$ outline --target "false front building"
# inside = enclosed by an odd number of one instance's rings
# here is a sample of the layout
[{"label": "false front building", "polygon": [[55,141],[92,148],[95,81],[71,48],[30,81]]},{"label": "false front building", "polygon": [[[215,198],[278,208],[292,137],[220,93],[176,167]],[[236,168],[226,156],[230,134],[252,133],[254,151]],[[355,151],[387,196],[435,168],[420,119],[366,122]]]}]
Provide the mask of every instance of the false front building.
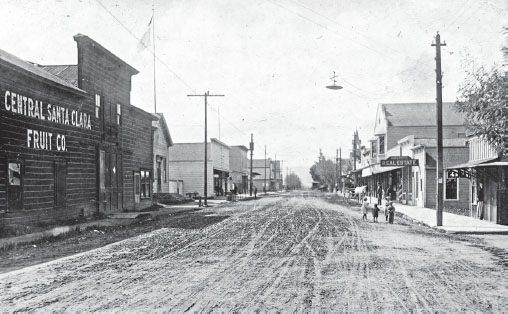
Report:
[{"label": "false front building", "polygon": [[73,36],[78,46],[78,65],[39,66],[22,60],[4,51],[0,51],[0,90],[2,94],[0,106],[0,177],[5,178],[0,184],[0,224],[5,225],[67,219],[101,212],[105,213],[136,209],[151,205],[152,161],[152,115],[130,104],[131,76],[139,72],[85,35]]},{"label": "false front building", "polygon": [[[361,173],[359,180],[359,185],[367,185],[369,193],[374,196],[377,187],[380,183],[386,197],[405,204],[431,208],[436,206],[436,175],[437,147],[435,139],[436,125],[435,103],[399,103],[397,104],[380,104],[377,111],[373,137],[370,141],[370,147],[365,147],[361,155],[361,164],[358,169]],[[443,103],[443,155],[444,169],[449,166],[467,161],[468,156],[467,140],[463,123],[463,116],[455,111],[452,103]],[[443,169],[445,182],[444,201],[444,206],[451,208],[466,208],[469,203],[468,180],[448,176]]]},{"label": "false front building", "polygon": [[[205,152],[204,143],[175,143],[169,150],[169,175],[170,181],[177,183],[181,188],[181,194],[195,194],[204,196],[204,162]],[[230,147],[224,143],[214,138],[207,144],[207,196],[222,196],[229,191],[230,185],[229,181],[230,173]]]}]

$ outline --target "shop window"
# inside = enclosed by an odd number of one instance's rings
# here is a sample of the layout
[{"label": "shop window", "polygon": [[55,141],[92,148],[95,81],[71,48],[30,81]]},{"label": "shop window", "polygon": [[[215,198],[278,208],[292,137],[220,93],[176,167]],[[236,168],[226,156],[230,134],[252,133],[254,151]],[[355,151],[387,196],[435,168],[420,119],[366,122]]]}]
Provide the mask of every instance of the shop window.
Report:
[{"label": "shop window", "polygon": [[150,171],[141,170],[141,198],[148,198],[151,196],[150,189],[151,184],[150,183]]},{"label": "shop window", "polygon": [[116,116],[117,118],[117,125],[121,125],[121,104],[117,104]]},{"label": "shop window", "polygon": [[9,170],[8,168],[9,174],[8,172],[9,180],[9,186],[21,186],[21,164],[17,162],[9,162]]},{"label": "shop window", "polygon": [[379,154],[384,154],[385,150],[385,139],[384,135],[380,135],[382,136],[379,136]]},{"label": "shop window", "polygon": [[445,196],[445,200],[457,200],[458,198],[458,178],[456,173],[454,172],[449,171],[445,171],[446,177]]},{"label": "shop window", "polygon": [[12,211],[21,210],[23,207],[23,188],[22,165],[19,161],[12,161],[8,163],[8,173],[7,177],[8,181],[8,186],[7,190],[8,194],[8,210]]},{"label": "shop window", "polygon": [[95,96],[95,116],[96,118],[100,118],[101,116],[101,96],[97,94]]}]

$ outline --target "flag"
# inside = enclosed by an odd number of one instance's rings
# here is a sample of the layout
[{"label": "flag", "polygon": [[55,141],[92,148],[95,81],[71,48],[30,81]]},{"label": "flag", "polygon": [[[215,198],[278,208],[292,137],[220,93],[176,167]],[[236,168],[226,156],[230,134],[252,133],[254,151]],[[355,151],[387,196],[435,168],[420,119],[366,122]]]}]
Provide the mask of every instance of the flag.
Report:
[{"label": "flag", "polygon": [[138,50],[139,52],[142,51],[147,48],[151,45],[151,25],[153,21],[153,14],[148,25],[148,28],[140,40],[138,44]]}]

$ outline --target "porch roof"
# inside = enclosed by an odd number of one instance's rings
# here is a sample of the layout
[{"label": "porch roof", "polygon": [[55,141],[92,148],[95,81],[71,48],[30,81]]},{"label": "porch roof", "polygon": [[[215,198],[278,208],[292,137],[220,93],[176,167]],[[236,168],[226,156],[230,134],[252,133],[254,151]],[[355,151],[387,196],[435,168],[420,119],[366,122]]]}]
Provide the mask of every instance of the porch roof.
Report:
[{"label": "porch roof", "polygon": [[373,175],[379,174],[387,172],[404,168],[405,166],[384,167],[381,167],[380,164],[375,164],[368,167],[366,167],[362,169],[362,177],[367,177]]},{"label": "porch roof", "polygon": [[483,167],[500,166],[508,166],[508,162],[504,161],[497,161],[499,162],[494,162],[481,164],[476,166],[477,167]]},{"label": "porch roof", "polygon": [[[457,169],[474,168],[493,160],[498,159],[498,157],[494,157],[490,158],[479,160],[470,161],[466,163],[461,164],[446,168],[449,169]],[[504,162],[502,163],[507,163],[505,162]]]}]

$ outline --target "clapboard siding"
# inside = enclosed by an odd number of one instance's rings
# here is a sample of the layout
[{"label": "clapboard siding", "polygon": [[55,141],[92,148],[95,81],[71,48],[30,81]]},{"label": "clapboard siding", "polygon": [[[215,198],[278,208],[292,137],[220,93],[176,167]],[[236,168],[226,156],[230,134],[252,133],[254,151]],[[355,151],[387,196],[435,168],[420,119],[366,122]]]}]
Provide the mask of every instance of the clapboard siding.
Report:
[{"label": "clapboard siding", "polygon": [[153,125],[155,129],[154,133],[153,144],[154,153],[153,156],[153,172],[154,176],[153,189],[154,193],[157,193],[157,156],[164,157],[161,165],[161,193],[169,193],[169,184],[168,177],[164,178],[164,169],[168,170],[168,150],[169,144],[164,133],[164,128],[162,124],[162,116],[159,121],[154,121]]},{"label": "clapboard siding", "polygon": [[[122,109],[122,148],[129,153],[124,154],[123,159],[123,188],[124,186],[123,200],[124,208],[127,210],[135,209],[134,200],[134,194],[133,175],[134,171],[142,171],[140,170],[150,171],[150,180],[154,179],[153,166],[153,147],[152,120],[156,119],[154,116],[140,109],[130,105],[124,105]],[[151,205],[151,199],[142,199],[140,206],[146,207]],[[154,194],[152,189],[150,195]]]},{"label": "clapboard siding", "polygon": [[[197,192],[201,195],[204,195],[204,163],[201,161],[169,161],[169,180],[183,180],[183,193],[192,193]],[[211,196],[214,192],[213,179],[213,171],[212,162],[208,160],[207,169],[207,195]]]},{"label": "clapboard siding", "polygon": [[211,139],[211,145],[213,165],[214,168],[226,171],[230,171],[230,162],[229,158],[230,156],[230,147],[225,144],[215,139]]}]

